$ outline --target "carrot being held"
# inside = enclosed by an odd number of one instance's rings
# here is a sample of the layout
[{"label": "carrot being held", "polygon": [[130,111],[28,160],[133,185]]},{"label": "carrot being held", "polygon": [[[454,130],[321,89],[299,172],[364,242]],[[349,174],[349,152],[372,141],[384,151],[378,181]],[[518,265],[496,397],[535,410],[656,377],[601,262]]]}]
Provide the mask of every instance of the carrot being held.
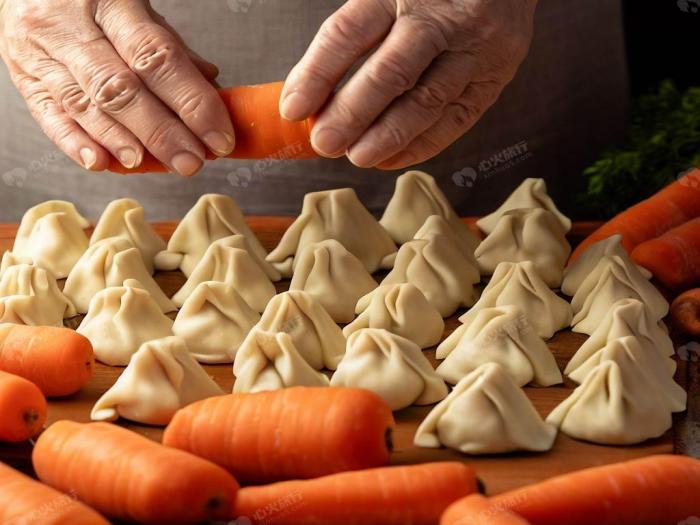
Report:
[{"label": "carrot being held", "polygon": [[676,327],[687,335],[696,336],[700,336],[700,288],[696,288],[685,292],[679,295],[672,303],[670,309],[671,320]]},{"label": "carrot being held", "polygon": [[42,429],[46,419],[47,408],[46,399],[38,387],[26,379],[15,375],[0,371],[0,441],[16,443],[25,441],[37,435]]}]

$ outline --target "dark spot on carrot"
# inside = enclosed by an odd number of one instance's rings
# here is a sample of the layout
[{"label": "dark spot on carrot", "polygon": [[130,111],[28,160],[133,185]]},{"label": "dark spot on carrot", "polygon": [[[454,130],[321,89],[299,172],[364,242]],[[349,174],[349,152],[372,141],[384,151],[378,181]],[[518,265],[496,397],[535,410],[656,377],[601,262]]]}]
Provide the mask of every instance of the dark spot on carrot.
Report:
[{"label": "dark spot on carrot", "polygon": [[31,409],[23,413],[23,419],[27,426],[32,426],[39,418],[39,413],[35,410]]},{"label": "dark spot on carrot", "polygon": [[476,481],[477,489],[480,494],[485,495],[487,491],[485,483],[479,478],[477,476]]},{"label": "dark spot on carrot", "polygon": [[387,449],[390,453],[393,452],[394,448],[393,437],[393,429],[391,428],[387,428],[385,432],[385,442]]},{"label": "dark spot on carrot", "polygon": [[206,501],[205,508],[208,511],[215,511],[221,507],[224,502],[222,498],[218,497],[213,497]]}]

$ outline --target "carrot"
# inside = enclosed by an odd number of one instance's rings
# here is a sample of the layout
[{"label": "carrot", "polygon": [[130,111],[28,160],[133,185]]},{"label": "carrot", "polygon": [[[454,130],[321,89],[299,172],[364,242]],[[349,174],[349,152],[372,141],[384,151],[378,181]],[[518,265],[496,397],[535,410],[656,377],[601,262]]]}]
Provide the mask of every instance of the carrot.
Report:
[{"label": "carrot", "polygon": [[28,326],[9,324],[0,324],[0,369],[25,378],[37,385],[46,396],[66,396],[75,393],[91,379],[94,368],[94,358],[92,346],[88,339],[72,330],[65,328]]},{"label": "carrot", "polygon": [[109,423],[93,423],[83,424],[70,421],[59,421],[50,426],[37,440],[32,456],[33,466],[40,480],[63,492],[69,493],[108,516],[120,519],[145,523],[188,523],[229,518],[238,485],[234,478],[223,469],[205,460],[184,452],[163,446],[143,436]]},{"label": "carrot", "polygon": [[45,397],[37,386],[24,378],[8,373],[0,371],[0,441],[15,443],[25,441],[37,435],[42,429],[46,419],[47,406]]},{"label": "carrot", "polygon": [[487,498],[478,494],[473,494],[459,500],[448,507],[442,515],[440,521],[440,525],[530,525],[527,521],[506,509],[500,507],[494,504]]},{"label": "carrot", "polygon": [[599,228],[588,237],[575,249],[570,258],[571,263],[591,244],[615,234],[621,234],[623,246],[630,252],[639,244],[647,240],[656,238],[670,229],[696,217],[700,216],[700,169],[694,169],[652,196],[619,214]]},{"label": "carrot", "polygon": [[696,288],[685,292],[681,294],[672,302],[670,310],[671,320],[676,327],[683,332],[689,335],[695,336],[700,335],[700,288]]},{"label": "carrot", "polygon": [[[230,114],[236,135],[236,145],[234,151],[227,157],[241,159],[254,159],[287,160],[312,158],[318,156],[310,145],[310,135],[314,120],[310,119],[299,122],[294,122],[283,119],[279,112],[279,101],[284,81],[265,84],[233,87],[220,89],[219,92]],[[133,169],[127,169],[115,158],[111,158],[108,171],[125,174],[130,173],[167,172],[168,168],[147,152],[140,166]],[[218,158],[208,151],[207,158],[211,160]]]},{"label": "carrot", "polygon": [[459,462],[444,462],[419,465],[388,467],[336,474],[311,480],[289,481],[265,486],[241,488],[236,499],[234,517],[248,519],[253,524],[278,525],[361,525],[422,525],[432,525],[437,523],[442,512],[454,501],[477,490],[477,481],[472,469]]},{"label": "carrot", "polygon": [[166,429],[163,438],[164,445],[182,449],[215,462],[230,470],[241,482],[256,483],[293,479],[316,477],[337,472],[382,466],[388,464],[391,448],[391,433],[394,427],[392,412],[386,402],[370,391],[350,388],[296,387],[281,390],[252,393],[240,393],[210,398],[194,403],[178,411]]},{"label": "carrot", "polygon": [[36,481],[0,462],[0,523],[10,525],[109,525],[108,521],[93,510],[72,498]]},{"label": "carrot", "polygon": [[667,287],[676,290],[683,290],[700,283],[700,218],[696,218],[672,229],[658,237],[641,243],[635,247],[631,254],[632,259],[638,264],[651,271],[656,278]]}]

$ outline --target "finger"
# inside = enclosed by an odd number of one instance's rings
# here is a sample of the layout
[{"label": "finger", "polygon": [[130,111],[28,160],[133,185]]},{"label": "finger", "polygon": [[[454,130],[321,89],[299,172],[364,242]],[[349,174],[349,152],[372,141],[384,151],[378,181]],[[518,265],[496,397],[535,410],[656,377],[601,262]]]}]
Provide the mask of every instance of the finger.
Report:
[{"label": "finger", "polygon": [[444,34],[437,25],[412,17],[400,17],[383,43],[331,100],[319,117],[313,129],[311,144],[318,153],[325,156],[337,156],[344,153],[351,144],[367,129],[395,98],[412,88],[429,65],[446,49],[448,44]]},{"label": "finger", "polygon": [[384,0],[349,0],[323,23],[300,62],[295,65],[287,77],[280,99],[280,112],[283,117],[290,120],[302,120],[314,114],[321,108],[340,81],[354,63],[382,40],[389,31],[396,17],[391,7],[392,2]]},{"label": "finger", "polygon": [[175,36],[162,26],[153,21],[141,1],[127,0],[108,4],[98,18],[98,22],[118,53],[150,90],[154,94],[181,118],[190,130],[214,153],[220,156],[227,156],[234,148],[234,131],[228,111],[216,90],[192,62],[185,48]]}]

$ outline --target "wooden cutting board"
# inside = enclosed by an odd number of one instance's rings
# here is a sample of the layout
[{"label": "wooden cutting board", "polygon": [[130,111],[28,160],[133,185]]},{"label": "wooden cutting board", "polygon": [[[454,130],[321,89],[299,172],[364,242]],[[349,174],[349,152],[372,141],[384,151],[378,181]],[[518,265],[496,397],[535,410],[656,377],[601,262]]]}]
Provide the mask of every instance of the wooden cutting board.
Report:
[{"label": "wooden cutting board", "polygon": [[[399,464],[444,460],[460,460],[473,465],[486,485],[489,493],[494,494],[563,473],[591,466],[622,461],[653,454],[677,452],[700,457],[700,383],[697,362],[680,360],[676,380],[689,390],[689,411],[675,417],[674,428],[660,438],[637,446],[625,447],[601,446],[574,440],[560,433],[552,450],[542,454],[520,453],[495,456],[466,456],[448,449],[428,449],[414,447],[412,443],[416,428],[432,407],[411,407],[396,413],[397,425],[392,463]],[[69,398],[50,400],[48,423],[61,419],[70,419],[83,422],[89,421],[89,413],[94,403],[116,380],[124,368],[107,366],[97,363],[95,377],[81,392]],[[569,395],[575,385],[568,380],[564,385],[546,388],[525,387],[526,392],[542,416],[546,416],[555,406]],[[252,217],[247,220],[267,249],[273,248],[293,219],[285,217]],[[585,339],[585,335],[565,331],[557,334],[548,344],[562,370],[568,361]],[[31,444],[14,446],[0,446],[0,459],[26,470],[30,469]],[[230,391],[234,381],[231,364],[204,367],[225,391]],[[172,295],[184,282],[184,276],[178,272],[163,272],[156,275],[156,280],[168,295]],[[11,248],[17,225],[0,225],[0,253]],[[569,236],[574,245],[597,227],[597,223],[576,223]],[[163,429],[120,421],[123,425],[152,439],[159,440]],[[175,223],[156,223],[156,230],[166,239],[172,234]],[[446,336],[457,327],[460,311],[446,322]],[[433,364],[437,366],[434,348],[425,352]],[[287,290],[288,280],[278,284],[278,291]],[[79,319],[67,322],[72,327],[77,326]],[[473,218],[464,220],[473,227]],[[677,345],[683,344],[682,340],[676,339]]]}]

